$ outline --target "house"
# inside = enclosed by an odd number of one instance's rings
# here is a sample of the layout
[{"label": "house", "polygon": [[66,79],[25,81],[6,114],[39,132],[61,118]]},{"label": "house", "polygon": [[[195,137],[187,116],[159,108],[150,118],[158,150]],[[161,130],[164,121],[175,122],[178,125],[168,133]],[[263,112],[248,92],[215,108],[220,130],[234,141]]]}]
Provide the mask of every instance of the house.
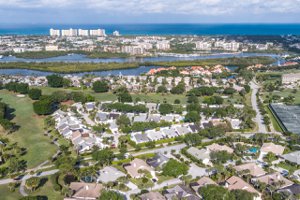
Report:
[{"label": "house", "polygon": [[225,187],[229,189],[230,190],[244,190],[251,193],[255,194],[254,200],[260,200],[261,198],[261,194],[256,190],[249,184],[240,178],[236,176],[233,176],[226,180]]},{"label": "house", "polygon": [[291,181],[282,176],[279,172],[274,172],[276,173],[269,174],[253,179],[253,182],[257,182],[258,181],[266,184],[269,185],[275,186],[277,189],[281,189],[292,185],[295,184]]},{"label": "house", "polygon": [[143,176],[143,174],[138,171],[142,170],[146,170],[150,172],[153,171],[151,167],[144,161],[140,159],[136,158],[128,164],[125,164],[124,167],[128,174],[133,178],[142,178]]},{"label": "house", "polygon": [[239,165],[234,167],[234,168],[236,171],[241,173],[247,171],[245,170],[249,170],[249,174],[253,177],[258,177],[266,174],[266,172],[259,166],[255,163],[244,163],[246,164]]},{"label": "house", "polygon": [[170,128],[165,128],[167,129],[162,129],[160,130],[164,133],[166,137],[170,138],[174,138],[179,136],[176,131],[176,129],[172,128],[168,129]]},{"label": "house", "polygon": [[192,124],[191,124],[188,126],[192,133],[196,133],[200,131],[201,129],[198,125]]},{"label": "house", "polygon": [[293,185],[283,188],[277,191],[278,192],[282,192],[287,193],[291,195],[298,196],[300,195],[300,185],[298,184],[293,184]]},{"label": "house", "polygon": [[158,153],[152,158],[146,160],[146,163],[150,166],[154,168],[161,167],[163,167],[161,166],[168,162],[169,158],[163,154],[159,152],[160,153]]},{"label": "house", "polygon": [[95,102],[87,102],[85,105],[87,111],[89,112],[95,109],[95,104],[96,106]]},{"label": "house", "polygon": [[133,118],[133,122],[146,122],[147,120],[147,115],[145,114],[142,114],[138,115]]},{"label": "house", "polygon": [[202,160],[202,163],[206,165],[211,165],[210,158],[210,151],[206,149],[199,149],[194,147],[190,147],[187,151],[187,153],[188,153],[195,158],[199,160]]},{"label": "house", "polygon": [[261,150],[260,150],[263,155],[265,155],[270,152],[275,154],[276,155],[282,155],[284,151],[285,147],[281,146],[282,145],[277,145],[273,143],[264,143],[261,148]]},{"label": "house", "polygon": [[181,127],[176,127],[176,130],[179,136],[180,135],[181,137],[181,135],[185,135],[191,132],[188,128],[184,126],[179,126]]},{"label": "house", "polygon": [[89,200],[94,200],[98,199],[101,193],[101,191],[103,187],[101,184],[95,183],[74,182],[72,182],[69,187],[72,192],[73,190],[73,195],[72,193],[71,198],[64,198],[64,200],[80,200],[84,199]]},{"label": "house", "polygon": [[286,154],[282,155],[281,157],[287,161],[293,163],[298,164],[296,165],[300,165],[300,151],[296,151]]},{"label": "house", "polygon": [[152,130],[149,130],[145,132],[150,140],[153,141],[155,141],[160,140],[165,138],[164,134],[162,133],[164,132]]},{"label": "house", "polygon": [[184,185],[176,185],[175,187],[168,189],[164,191],[164,195],[167,200],[179,199],[192,200],[200,200],[200,198],[193,193],[189,188]]},{"label": "house", "polygon": [[226,151],[226,152],[231,154],[232,153],[235,151],[231,148],[225,145],[220,145],[215,143],[213,144],[212,144],[208,146],[205,147],[210,151]]},{"label": "house", "polygon": [[101,170],[99,170],[97,174],[98,174],[97,182],[107,183],[110,182],[114,182],[121,177],[125,177],[126,175],[126,174],[120,171],[115,168],[110,166],[107,166]]},{"label": "house", "polygon": [[165,197],[161,194],[158,192],[150,192],[148,193],[147,193],[140,195],[140,199],[143,200],[165,200]]},{"label": "house", "polygon": [[131,134],[131,139],[138,144],[141,143],[149,142],[150,141],[147,135],[148,134],[137,133],[133,134],[135,133]]},{"label": "house", "polygon": [[190,187],[196,192],[198,192],[199,188],[203,187],[207,185],[217,185],[217,183],[213,181],[213,180],[208,177],[204,176],[205,177],[202,177],[196,182],[190,184]]}]

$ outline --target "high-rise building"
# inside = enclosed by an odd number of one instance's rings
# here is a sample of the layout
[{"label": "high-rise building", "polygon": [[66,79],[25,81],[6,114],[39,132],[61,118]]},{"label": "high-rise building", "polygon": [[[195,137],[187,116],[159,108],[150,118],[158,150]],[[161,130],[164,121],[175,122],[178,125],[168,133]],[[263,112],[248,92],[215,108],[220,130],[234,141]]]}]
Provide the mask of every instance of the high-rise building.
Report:
[{"label": "high-rise building", "polygon": [[78,35],[81,36],[89,36],[89,31],[88,30],[80,29],[78,31]]},{"label": "high-rise building", "polygon": [[90,36],[106,36],[105,31],[104,29],[98,29],[94,30],[90,30]]},{"label": "high-rise building", "polygon": [[60,30],[58,30],[51,28],[49,32],[50,32],[50,36],[58,36],[59,38],[60,34]]},{"label": "high-rise building", "polygon": [[78,35],[78,31],[79,30],[75,29],[70,28],[72,29],[63,30],[61,31],[61,35],[64,36],[69,37],[73,37]]}]

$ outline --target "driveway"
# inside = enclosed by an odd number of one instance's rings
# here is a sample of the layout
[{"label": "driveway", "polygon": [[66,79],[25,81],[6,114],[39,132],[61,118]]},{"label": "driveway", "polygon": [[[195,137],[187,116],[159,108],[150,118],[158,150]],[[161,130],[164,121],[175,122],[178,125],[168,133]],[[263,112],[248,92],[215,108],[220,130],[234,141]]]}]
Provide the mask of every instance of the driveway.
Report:
[{"label": "driveway", "polygon": [[208,175],[206,171],[206,168],[202,168],[193,163],[190,166],[188,173],[188,175],[191,175],[193,179],[197,177],[197,176],[199,177],[206,176]]}]

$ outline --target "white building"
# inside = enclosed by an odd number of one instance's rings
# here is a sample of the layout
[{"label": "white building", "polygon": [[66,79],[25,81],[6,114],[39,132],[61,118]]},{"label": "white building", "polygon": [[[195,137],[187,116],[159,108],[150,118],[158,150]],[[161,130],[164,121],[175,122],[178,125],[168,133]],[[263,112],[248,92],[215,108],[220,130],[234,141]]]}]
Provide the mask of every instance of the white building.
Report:
[{"label": "white building", "polygon": [[157,42],[155,46],[156,46],[156,49],[161,50],[169,50],[170,49],[170,45],[169,41],[159,41],[161,42]]},{"label": "white building", "polygon": [[88,30],[80,29],[78,31],[78,35],[81,36],[89,36],[89,31]]},{"label": "white building", "polygon": [[45,51],[58,51],[58,45],[46,45],[45,47]]},{"label": "white building", "polygon": [[61,35],[67,37],[73,37],[78,35],[78,30],[76,29],[71,29],[73,28],[69,29],[64,29],[61,31]]},{"label": "white building", "polygon": [[294,73],[292,74],[283,74],[282,77],[282,84],[288,84],[292,83],[297,82],[300,80],[300,73]]},{"label": "white building", "polygon": [[60,30],[53,29],[51,28],[49,32],[50,32],[50,36],[58,36],[59,38],[60,34]]},{"label": "white building", "polygon": [[94,29],[96,30],[92,30],[88,31],[90,32],[90,36],[106,36],[105,31],[104,29]]},{"label": "white building", "polygon": [[113,36],[120,36],[120,35],[119,31],[114,31],[113,34]]},{"label": "white building", "polygon": [[196,43],[195,41],[196,49],[199,50],[211,50],[212,48],[212,44],[208,42],[198,41]]},{"label": "white building", "polygon": [[123,53],[127,53],[131,55],[141,55],[145,53],[145,49],[140,46],[132,46],[128,45],[130,46],[122,46],[121,51]]}]

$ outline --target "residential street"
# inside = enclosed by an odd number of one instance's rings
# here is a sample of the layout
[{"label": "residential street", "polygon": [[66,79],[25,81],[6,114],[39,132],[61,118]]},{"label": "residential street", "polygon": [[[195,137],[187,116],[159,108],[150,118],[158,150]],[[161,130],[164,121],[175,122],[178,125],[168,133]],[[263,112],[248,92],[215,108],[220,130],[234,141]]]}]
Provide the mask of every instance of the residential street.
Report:
[{"label": "residential street", "polygon": [[136,156],[144,154],[153,153],[160,153],[158,152],[164,153],[165,151],[170,152],[172,151],[170,150],[174,150],[179,151],[187,146],[185,145],[187,144],[176,144],[178,145],[168,146],[156,149],[151,149],[146,151],[136,152],[138,153],[133,153],[132,156]]},{"label": "residential street", "polygon": [[252,88],[251,101],[253,109],[256,111],[256,117],[254,119],[255,121],[258,126],[258,132],[261,133],[268,133],[268,132],[264,123],[263,122],[263,117],[260,112],[258,106],[256,94],[257,94],[259,88],[260,88],[255,82],[251,81],[250,84],[251,90]]}]

